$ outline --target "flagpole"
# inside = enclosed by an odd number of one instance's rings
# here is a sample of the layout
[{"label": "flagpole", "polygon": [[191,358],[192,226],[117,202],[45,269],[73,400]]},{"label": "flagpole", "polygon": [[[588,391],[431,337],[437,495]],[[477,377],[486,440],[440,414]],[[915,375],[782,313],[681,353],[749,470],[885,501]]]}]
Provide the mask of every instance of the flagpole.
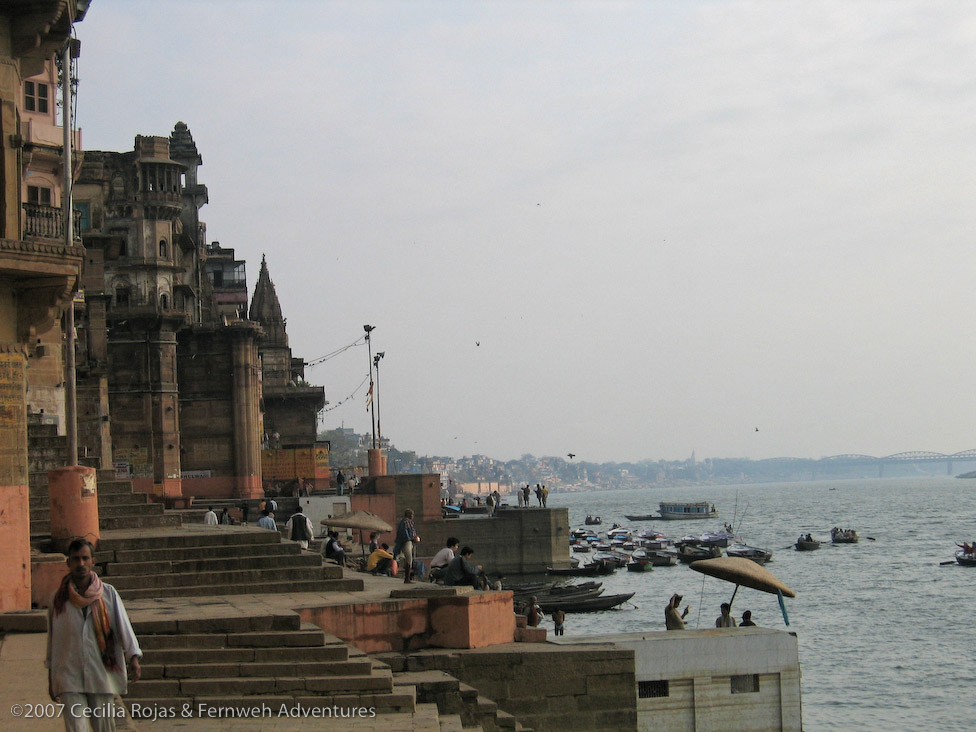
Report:
[{"label": "flagpole", "polygon": [[372,420],[372,448],[375,450],[377,446],[376,433],[376,423],[374,389],[373,372],[373,359],[371,349],[371,340],[370,336],[371,332],[375,327],[367,324],[363,326],[365,333],[365,337],[368,348],[369,362],[369,383],[370,381],[369,392],[370,408]]}]

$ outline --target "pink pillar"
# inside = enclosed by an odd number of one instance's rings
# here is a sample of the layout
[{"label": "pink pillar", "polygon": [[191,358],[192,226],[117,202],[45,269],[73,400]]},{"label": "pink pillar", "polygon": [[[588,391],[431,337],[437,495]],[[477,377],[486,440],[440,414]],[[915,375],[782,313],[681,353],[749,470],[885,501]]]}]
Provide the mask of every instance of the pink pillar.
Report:
[{"label": "pink pillar", "polygon": [[371,477],[381,476],[385,475],[385,461],[381,449],[377,448],[367,449],[368,467],[368,475]]},{"label": "pink pillar", "polygon": [[50,524],[52,540],[56,548],[60,551],[66,553],[67,547],[74,538],[85,538],[96,545],[99,538],[99,522],[96,477],[95,469],[82,466],[69,466],[49,471],[48,477],[50,500]]}]

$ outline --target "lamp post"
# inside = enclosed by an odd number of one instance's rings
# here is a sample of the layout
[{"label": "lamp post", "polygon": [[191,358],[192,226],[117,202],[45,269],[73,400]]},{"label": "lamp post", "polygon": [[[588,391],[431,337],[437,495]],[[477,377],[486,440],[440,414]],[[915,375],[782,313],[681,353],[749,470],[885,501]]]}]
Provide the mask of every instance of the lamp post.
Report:
[{"label": "lamp post", "polygon": [[368,348],[369,358],[369,377],[370,385],[369,389],[370,403],[370,408],[372,420],[372,448],[376,449],[377,445],[376,432],[376,418],[374,396],[373,365],[373,359],[371,349],[371,341],[370,334],[375,328],[374,326],[367,324],[363,326],[365,333],[365,337]]},{"label": "lamp post", "polygon": [[379,361],[385,356],[385,352],[378,352],[373,358],[373,363],[376,374],[376,391],[375,395],[377,427],[377,438],[381,447],[382,441],[380,398],[380,384]]}]

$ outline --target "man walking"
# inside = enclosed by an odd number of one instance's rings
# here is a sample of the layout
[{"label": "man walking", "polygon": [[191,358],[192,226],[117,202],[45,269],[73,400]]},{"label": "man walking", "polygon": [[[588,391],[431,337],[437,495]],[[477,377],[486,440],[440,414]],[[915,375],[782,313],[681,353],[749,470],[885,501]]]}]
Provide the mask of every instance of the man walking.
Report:
[{"label": "man walking", "polygon": [[214,526],[218,524],[218,518],[212,506],[209,506],[204,518],[204,524],[207,525],[214,525]]},{"label": "man walking", "polygon": [[298,542],[303,550],[308,550],[309,541],[314,537],[314,529],[310,520],[303,512],[301,505],[299,505],[296,512],[288,519],[285,529],[285,535],[290,539]]},{"label": "man walking", "polygon": [[413,519],[414,513],[412,509],[406,509],[403,517],[397,527],[393,556],[398,558],[402,552],[404,559],[404,584],[413,584],[413,544],[421,540],[417,534]]},{"label": "man walking", "polygon": [[48,640],[46,664],[49,670],[49,696],[63,704],[66,732],[115,732],[115,720],[126,712],[114,707],[114,695],[125,695],[127,688],[126,665],[133,682],[141,676],[140,660],[142,653],[121,599],[113,586],[102,582],[94,572],[93,545],[85,539],[75,539],[68,547],[68,572],[54,596],[48,614]]}]

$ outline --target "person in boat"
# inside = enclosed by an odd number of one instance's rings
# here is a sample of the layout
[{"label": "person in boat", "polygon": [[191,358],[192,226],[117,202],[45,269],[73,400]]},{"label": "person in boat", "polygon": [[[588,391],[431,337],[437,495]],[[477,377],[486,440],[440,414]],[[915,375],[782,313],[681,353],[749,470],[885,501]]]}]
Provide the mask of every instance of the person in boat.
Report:
[{"label": "person in boat", "polygon": [[754,623],[752,619],[752,615],[750,609],[743,612],[741,621],[738,627],[757,627],[755,621]]},{"label": "person in boat", "polygon": [[685,629],[684,619],[687,615],[690,608],[686,606],[683,612],[679,616],[678,608],[683,598],[680,594],[675,593],[671,597],[665,609],[666,627],[667,630],[676,630]]},{"label": "person in boat", "polygon": [[972,554],[976,553],[976,540],[972,545],[963,542],[962,544],[957,543],[956,545],[962,549],[965,554]]},{"label": "person in boat", "polygon": [[720,609],[721,613],[715,622],[715,627],[722,628],[736,627],[736,621],[731,615],[731,607],[729,603],[722,603]]}]

